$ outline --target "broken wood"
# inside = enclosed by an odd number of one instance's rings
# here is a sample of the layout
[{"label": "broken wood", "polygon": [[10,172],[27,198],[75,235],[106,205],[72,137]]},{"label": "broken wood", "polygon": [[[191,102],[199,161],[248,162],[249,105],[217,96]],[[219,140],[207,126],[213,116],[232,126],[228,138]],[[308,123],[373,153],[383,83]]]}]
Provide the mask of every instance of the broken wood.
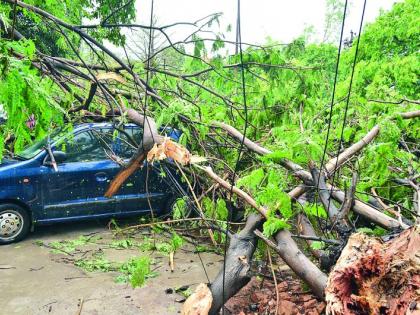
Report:
[{"label": "broken wood", "polygon": [[202,283],[198,285],[195,291],[184,303],[181,311],[181,315],[205,315],[209,314],[209,311],[213,301],[212,294],[210,290],[206,284]]},{"label": "broken wood", "polygon": [[345,200],[342,204],[341,208],[340,208],[337,216],[337,220],[345,220],[346,217],[349,212],[353,206],[354,205],[356,188],[357,183],[358,179],[358,176],[356,172],[354,172],[352,178],[351,186],[350,187],[346,192]]},{"label": "broken wood", "polygon": [[124,168],[114,177],[105,193],[105,197],[111,198],[119,189],[123,183],[127,180],[129,176],[142,167],[143,163],[147,156],[147,154],[153,147],[157,143],[162,143],[163,139],[158,133],[156,124],[153,118],[141,114],[134,109],[126,108],[120,98],[120,106],[122,110],[133,123],[143,127],[143,135],[142,142],[137,151]]},{"label": "broken wood", "polygon": [[318,192],[318,195],[330,219],[335,220],[338,213],[338,209],[333,202],[330,193],[326,187],[326,176],[319,171],[315,166],[314,162],[310,161],[309,166],[313,179],[313,183],[315,187]]},{"label": "broken wood", "polygon": [[171,272],[174,272],[174,253],[172,250],[169,254],[169,264]]},{"label": "broken wood", "polygon": [[[372,222],[382,227],[390,230],[395,229],[401,228],[406,229],[410,227],[407,224],[399,221],[381,212],[369,205],[361,201],[356,199],[353,206],[352,210],[356,213],[361,215],[368,219]],[[329,184],[327,184],[327,187],[330,191],[332,188],[332,197],[341,203],[345,202],[345,193],[335,187],[333,187]]]},{"label": "broken wood", "polygon": [[[378,135],[380,130],[378,125],[376,125],[360,140],[352,145],[346,149],[336,157],[327,162],[325,169],[327,173],[328,178],[334,171],[340,167],[349,160],[356,154],[362,150],[366,146]],[[296,199],[301,195],[309,189],[303,185],[299,185],[290,192],[291,196]]]},{"label": "broken wood", "polygon": [[419,311],[420,263],[420,227],[416,226],[406,230],[391,240],[384,242],[378,238],[370,237],[361,233],[354,234],[349,238],[348,242],[336,264],[329,276],[326,290],[327,314],[335,315],[380,314],[398,315],[407,314],[414,310]]},{"label": "broken wood", "polygon": [[[334,170],[339,168],[372,141],[378,134],[380,130],[379,126],[376,125],[360,140],[349,147],[336,157],[327,162],[325,168],[329,176]],[[260,155],[267,155],[273,153],[273,152],[263,147],[246,137],[235,128],[225,123],[214,121],[211,126],[221,128],[227,132],[230,136],[238,141],[244,140],[244,145],[250,150]],[[301,195],[309,189],[303,185],[299,185],[288,194],[295,200]],[[292,162],[286,159],[281,159],[281,165],[294,172],[299,170],[303,170],[303,168]]]},{"label": "broken wood", "polygon": [[114,195],[131,174],[132,174],[137,170],[141,168],[145,159],[146,155],[144,153],[139,155],[133,160],[131,161],[130,162],[127,167],[123,168],[114,178],[111,182],[106,192],[105,193],[105,197],[110,198]]},{"label": "broken wood", "polygon": [[[309,236],[316,237],[316,233],[312,225],[307,216],[301,213],[298,215],[297,222],[297,226],[300,233],[305,236]],[[323,254],[323,251],[318,249],[313,249],[311,245],[312,245],[314,241],[312,240],[308,240],[306,241],[312,254],[319,259]]]},{"label": "broken wood", "polygon": [[410,119],[420,117],[420,110],[415,111],[402,113],[400,114],[403,119]]},{"label": "broken wood", "polygon": [[[369,205],[361,201],[356,199],[354,202],[352,209],[355,212],[365,217],[374,223],[384,228],[388,229],[392,229],[401,228],[406,229],[410,226],[395,219],[381,212]],[[345,193],[337,187],[333,186],[326,182],[326,189],[332,192],[332,197],[337,201],[341,203],[345,202]],[[312,181],[312,175],[307,171],[303,171],[295,172],[295,175],[304,181]],[[288,193],[290,197],[294,196],[295,192],[293,191]]]},{"label": "broken wood", "polygon": [[155,143],[153,147],[147,154],[147,161],[149,162],[160,161],[165,159],[170,158],[182,165],[186,165],[191,163],[191,156],[190,152],[179,144],[173,141],[169,137],[165,137],[163,141],[159,144]]}]

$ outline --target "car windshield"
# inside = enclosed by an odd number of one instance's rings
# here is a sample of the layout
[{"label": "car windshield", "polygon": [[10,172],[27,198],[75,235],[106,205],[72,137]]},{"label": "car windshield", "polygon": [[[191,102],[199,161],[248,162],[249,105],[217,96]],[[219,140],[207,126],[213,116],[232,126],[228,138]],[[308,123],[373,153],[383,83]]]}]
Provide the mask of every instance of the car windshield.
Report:
[{"label": "car windshield", "polygon": [[68,131],[65,131],[61,129],[59,129],[55,131],[48,137],[48,136],[40,140],[36,141],[31,145],[27,147],[15,155],[19,158],[25,159],[30,159],[34,157],[40,153],[45,147],[47,145],[48,139],[49,138],[50,138],[50,142],[51,144],[62,137],[62,136],[66,135]]}]

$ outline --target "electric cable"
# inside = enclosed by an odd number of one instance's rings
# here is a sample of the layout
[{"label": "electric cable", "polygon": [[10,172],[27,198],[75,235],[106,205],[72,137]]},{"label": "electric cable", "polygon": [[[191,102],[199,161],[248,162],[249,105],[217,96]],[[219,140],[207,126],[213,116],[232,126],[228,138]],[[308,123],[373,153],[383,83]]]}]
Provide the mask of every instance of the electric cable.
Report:
[{"label": "electric cable", "polygon": [[[231,181],[230,200],[230,204],[232,200],[233,189],[235,182],[235,178],[238,171],[238,168],[244,146],[245,139],[248,126],[248,118],[247,103],[246,92],[245,77],[243,59],[242,43],[241,32],[241,13],[240,0],[237,0],[237,32],[236,37],[238,41],[240,63],[241,75],[242,91],[244,114],[244,122],[243,137],[241,141],[240,146],[238,150],[237,157],[233,174]],[[229,238],[225,237],[224,250],[223,272],[222,283],[222,314],[225,314],[224,306],[225,302],[225,287],[226,265],[227,243],[228,239]],[[226,235],[228,234],[230,226],[230,222],[232,221],[232,211],[230,211],[228,215],[228,220],[226,226]]]}]

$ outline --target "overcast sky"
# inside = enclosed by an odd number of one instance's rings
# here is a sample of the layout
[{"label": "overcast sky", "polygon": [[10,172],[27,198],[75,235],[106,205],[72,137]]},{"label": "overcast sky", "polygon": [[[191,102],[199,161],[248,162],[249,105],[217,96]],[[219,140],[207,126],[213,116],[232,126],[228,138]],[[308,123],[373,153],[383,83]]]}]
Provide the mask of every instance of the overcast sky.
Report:
[{"label": "overcast sky", "polygon": [[[313,26],[318,35],[313,37],[314,40],[321,40],[324,27],[324,21],[326,5],[324,0],[241,0],[241,19],[242,41],[259,44],[265,43],[268,36],[277,41],[287,43],[302,34],[306,27]],[[237,9],[237,0],[154,0],[154,14],[158,19],[160,25],[183,21],[194,21],[212,13],[222,12],[224,16],[220,17],[220,31],[224,32],[230,23],[233,31],[226,33],[226,39],[235,40],[235,28]],[[350,0],[350,6],[349,15],[346,20],[345,37],[349,35],[351,29],[357,32],[361,16],[363,0]],[[397,0],[367,0],[365,23],[374,21],[379,14],[381,9],[389,10]],[[151,0],[136,0],[137,16],[137,23],[149,25]],[[168,32],[175,41],[185,38],[192,29],[180,26],[172,29]],[[341,30],[337,29],[337,34]]]}]

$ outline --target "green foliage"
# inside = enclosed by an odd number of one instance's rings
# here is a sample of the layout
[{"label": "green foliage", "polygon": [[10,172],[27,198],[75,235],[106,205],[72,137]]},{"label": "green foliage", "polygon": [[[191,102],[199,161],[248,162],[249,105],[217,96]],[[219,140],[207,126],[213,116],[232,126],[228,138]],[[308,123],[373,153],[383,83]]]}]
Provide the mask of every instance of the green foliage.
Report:
[{"label": "green foliage", "polygon": [[151,261],[150,257],[144,256],[136,257],[131,259],[126,263],[122,264],[119,270],[125,275],[116,280],[120,282],[122,281],[130,283],[133,288],[139,287],[143,286],[147,278],[155,277],[157,274],[151,271],[150,264],[151,266]]},{"label": "green foliage", "polygon": [[[34,57],[35,47],[31,41],[27,41],[11,42],[0,40],[0,104],[3,104],[8,116],[6,123],[0,126],[0,132],[4,139],[9,135],[15,135],[15,140],[11,150],[18,152],[22,150],[24,146],[36,139],[43,138],[47,133],[50,127],[63,125],[63,110],[54,97],[58,88],[47,78],[43,78],[39,76],[38,71],[31,66],[31,61]],[[31,115],[34,115],[36,122],[35,128],[29,129],[25,123]],[[24,56],[21,60],[10,55],[11,50]]]},{"label": "green foliage", "polygon": [[211,218],[217,220],[227,220],[228,216],[228,209],[227,211],[226,203],[224,199],[218,198],[214,203],[210,198],[206,197],[202,200],[204,212],[206,216],[206,217]]},{"label": "green foliage", "polygon": [[192,288],[190,287],[189,287],[185,289],[183,288],[185,287],[180,287],[182,288],[176,288],[175,291],[176,292],[186,298],[187,298],[193,294]]},{"label": "green foliage", "polygon": [[263,225],[263,233],[266,237],[270,237],[279,231],[285,229],[289,228],[290,226],[285,219],[273,217],[274,216],[269,216]]},{"label": "green foliage", "polygon": [[372,229],[370,228],[364,227],[362,227],[357,229],[358,232],[368,234],[366,235],[378,236],[382,236],[388,232],[384,229],[380,227],[376,227]]},{"label": "green foliage", "polygon": [[254,170],[247,175],[243,177],[239,180],[237,182],[237,186],[240,187],[245,187],[252,191],[256,191],[264,178],[264,170],[260,168],[255,170]]},{"label": "green foliage", "polygon": [[[342,1],[328,0],[326,41],[320,44],[308,43],[304,34],[288,45],[281,45],[268,39],[266,48],[250,47],[244,50],[243,59],[247,64],[244,70],[248,108],[247,136],[274,152],[255,161],[244,155],[239,165],[237,185],[252,194],[260,205],[266,207],[271,213],[265,229],[268,235],[281,228],[287,228],[287,222],[294,214],[290,201],[284,190],[294,186],[297,182],[293,175],[276,165],[285,157],[305,166],[310,159],[319,163],[322,157],[329,123],[331,133],[326,148],[327,156],[337,155],[339,141],[344,148],[359,140],[376,124],[380,124],[380,135],[359,155],[357,167],[360,178],[357,188],[358,197],[365,198],[373,186],[384,197],[408,207],[412,206],[412,200],[405,187],[396,187],[391,180],[408,176],[407,169],[419,170],[418,158],[403,147],[402,140],[415,150],[420,134],[420,119],[402,120],[398,113],[417,110],[419,105],[408,100],[419,100],[420,57],[418,53],[420,33],[420,7],[417,0],[408,0],[395,4],[390,12],[384,13],[373,23],[366,26],[360,37],[360,49],[356,66],[346,122],[343,127],[343,121],[349,89],[350,77],[356,44],[342,51],[334,108],[329,113],[335,69],[337,47],[328,43],[332,39],[328,31],[333,30],[342,13]],[[243,131],[245,126],[241,84],[241,72],[236,66],[239,62],[239,55],[223,55],[222,34],[218,35],[211,48],[211,55],[205,41],[196,34],[192,55],[205,58],[171,58],[177,62],[170,70],[178,72],[173,75],[154,73],[149,82],[169,106],[161,106],[151,102],[148,108],[160,126],[170,125],[183,131],[180,141],[196,154],[216,156],[214,168],[223,172],[236,163],[238,153],[229,146],[217,145],[214,151],[204,150],[201,143],[224,143],[225,139],[214,132],[209,126],[213,121],[223,121]],[[9,118],[5,125],[0,126],[0,133],[4,139],[13,134],[15,138],[9,145],[9,149],[16,152],[32,141],[44,136],[50,128],[64,125],[64,113],[74,102],[72,94],[65,94],[47,78],[41,76],[31,65],[39,41],[9,41],[3,38],[0,42],[0,104],[4,105]],[[59,2],[55,1],[30,0],[26,3],[37,5],[70,23],[79,24],[85,19],[103,20],[119,6],[124,7],[108,20],[109,24],[134,20],[134,2],[110,0],[91,1],[83,0]],[[207,216],[225,221],[229,213],[224,198],[204,198],[202,204]],[[118,30],[99,28],[91,33],[99,39],[106,38],[114,43],[121,43],[125,40]],[[23,9],[29,33],[31,23],[46,29],[40,18]],[[344,187],[351,177],[351,168],[343,168],[337,180],[337,186]],[[11,5],[0,4],[0,20],[10,25]],[[303,210],[309,215],[325,218],[325,210],[308,204]],[[174,209],[175,218],[181,218],[185,213],[186,201],[179,198]],[[65,40],[52,40],[60,53],[67,54]],[[37,125],[32,131],[24,123],[32,113],[37,120]],[[144,63],[134,61],[134,71],[144,74]],[[155,245],[163,251],[169,251],[174,244]],[[202,73],[186,81],[180,74]],[[180,114],[199,124],[187,124],[180,118]],[[78,39],[69,33],[71,42],[79,44]],[[105,112],[106,108],[95,103],[99,111]],[[114,246],[130,246],[122,243]],[[22,55],[18,60],[15,53]],[[274,218],[280,214],[282,219]],[[205,84],[205,90],[199,84]]]},{"label": "green foliage", "polygon": [[137,246],[139,247],[141,251],[147,251],[156,250],[164,254],[168,254],[172,252],[176,252],[178,249],[182,247],[184,243],[184,239],[178,234],[174,232],[172,234],[172,238],[168,241],[160,241],[154,240],[151,238],[145,237],[143,241]]},{"label": "green foliage", "polygon": [[[343,127],[343,121],[349,88],[351,70],[355,52],[355,45],[343,50],[340,63],[335,102],[331,117],[331,133],[326,149],[327,156],[336,156],[341,135],[343,131],[342,146],[346,147],[359,140],[376,124],[380,124],[380,135],[359,156],[357,168],[360,175],[357,191],[360,198],[365,199],[372,187],[376,187],[382,196],[411,207],[412,201],[405,187],[396,187],[391,181],[396,177],[406,177],[406,169],[419,169],[418,158],[401,146],[401,139],[405,139],[413,150],[420,135],[420,123],[418,119],[402,120],[398,113],[416,110],[419,105],[403,100],[408,99],[416,100],[420,99],[418,83],[420,60],[418,53],[419,23],[419,8],[417,0],[407,0],[401,3],[396,3],[390,12],[384,13],[373,23],[366,26],[360,38],[360,49],[354,75],[346,123]],[[244,52],[244,62],[261,64],[261,66],[247,66],[245,73],[247,103],[249,103],[247,136],[273,151],[273,153],[260,158],[260,163],[242,161],[237,185],[252,194],[260,205],[267,207],[272,212],[280,211],[286,220],[294,214],[282,191],[296,184],[295,177],[274,165],[285,157],[305,166],[311,160],[321,162],[327,130],[336,59],[337,47],[327,42],[335,42],[327,31],[325,43],[317,44],[307,43],[303,36],[285,46],[274,46],[268,41],[269,49],[247,48]],[[188,130],[183,139],[193,151],[206,155],[199,144],[207,140],[208,131],[204,127],[216,119],[235,126],[239,131],[244,129],[244,111],[232,112],[225,99],[179,78],[161,75],[161,81],[167,86],[176,87],[195,101],[194,105],[185,100],[173,100],[173,94],[161,95],[170,105],[167,109],[154,108],[159,120],[178,125],[183,130]],[[235,105],[242,104],[241,85],[240,71],[222,67],[239,63],[238,56],[217,56],[207,61],[217,70],[208,72],[192,80],[204,79],[209,89],[231,100]],[[328,0],[328,20],[330,31],[342,15],[343,1]],[[178,73],[196,73],[208,68],[208,64],[187,58]],[[178,117],[179,111],[194,120],[199,117],[205,131],[192,133],[190,126],[186,127]],[[237,151],[230,148],[218,148],[218,157],[233,167],[237,158]],[[349,168],[344,168],[336,180],[339,187],[344,187],[352,176]],[[325,210],[308,205],[304,211],[312,216],[326,217]],[[203,55],[205,48],[200,40],[196,46],[196,55]],[[204,209],[215,209],[208,200],[203,200]],[[158,85],[160,75],[156,74],[154,81]],[[394,169],[402,170],[398,175]]]},{"label": "green foliage", "polygon": [[174,232],[172,235],[171,244],[173,253],[174,252],[175,252],[180,248],[181,248],[184,243],[184,241],[182,237],[176,233]]},{"label": "green foliage", "polygon": [[113,240],[110,245],[111,248],[120,249],[125,249],[133,247],[135,244],[132,240],[128,239],[123,239],[119,240]]},{"label": "green foliage", "polygon": [[[62,1],[50,0],[46,1],[42,0],[29,0],[24,3],[35,6],[47,12],[68,23],[75,25],[80,25],[87,20],[93,20],[108,24],[131,23],[135,18],[135,2],[130,0],[99,0],[95,1],[91,0],[73,0]],[[24,13],[18,15],[16,20],[18,28],[22,31],[23,35],[29,38],[35,38],[36,45],[42,48],[44,53],[57,55],[57,53],[69,52],[66,48],[67,44],[59,32],[55,32],[51,24],[47,23],[38,16],[30,11],[25,9],[18,8],[18,13]],[[104,28],[100,27],[90,32],[90,34],[99,40],[106,39],[117,45],[124,43],[125,37],[121,32],[119,28]],[[10,20],[13,20],[13,11],[10,4],[0,4],[0,14]],[[79,41],[78,36],[70,32],[68,35],[77,48]]]},{"label": "green foliage", "polygon": [[186,198],[178,198],[175,203],[172,214],[174,219],[178,219],[185,218],[185,217],[188,212],[188,207]]},{"label": "green foliage", "polygon": [[63,253],[70,254],[74,252],[75,252],[78,247],[84,246],[90,243],[94,243],[100,238],[98,237],[87,237],[83,235],[82,234],[79,238],[72,240],[54,241],[49,243],[48,245],[51,249],[52,247],[52,252],[57,253]]},{"label": "green foliage", "polygon": [[312,204],[306,203],[308,204],[303,205],[304,212],[310,217],[317,217],[326,219],[327,218],[327,214],[325,210],[321,205],[316,204]]},{"label": "green foliage", "polygon": [[79,259],[74,262],[75,266],[76,266],[88,272],[108,272],[114,270],[116,270],[116,266],[104,257],[103,253],[97,253],[90,259]]},{"label": "green foliage", "polygon": [[318,241],[314,241],[310,243],[312,244],[310,245],[312,249],[316,250],[320,250],[324,249],[326,244],[324,243],[326,242]]}]

